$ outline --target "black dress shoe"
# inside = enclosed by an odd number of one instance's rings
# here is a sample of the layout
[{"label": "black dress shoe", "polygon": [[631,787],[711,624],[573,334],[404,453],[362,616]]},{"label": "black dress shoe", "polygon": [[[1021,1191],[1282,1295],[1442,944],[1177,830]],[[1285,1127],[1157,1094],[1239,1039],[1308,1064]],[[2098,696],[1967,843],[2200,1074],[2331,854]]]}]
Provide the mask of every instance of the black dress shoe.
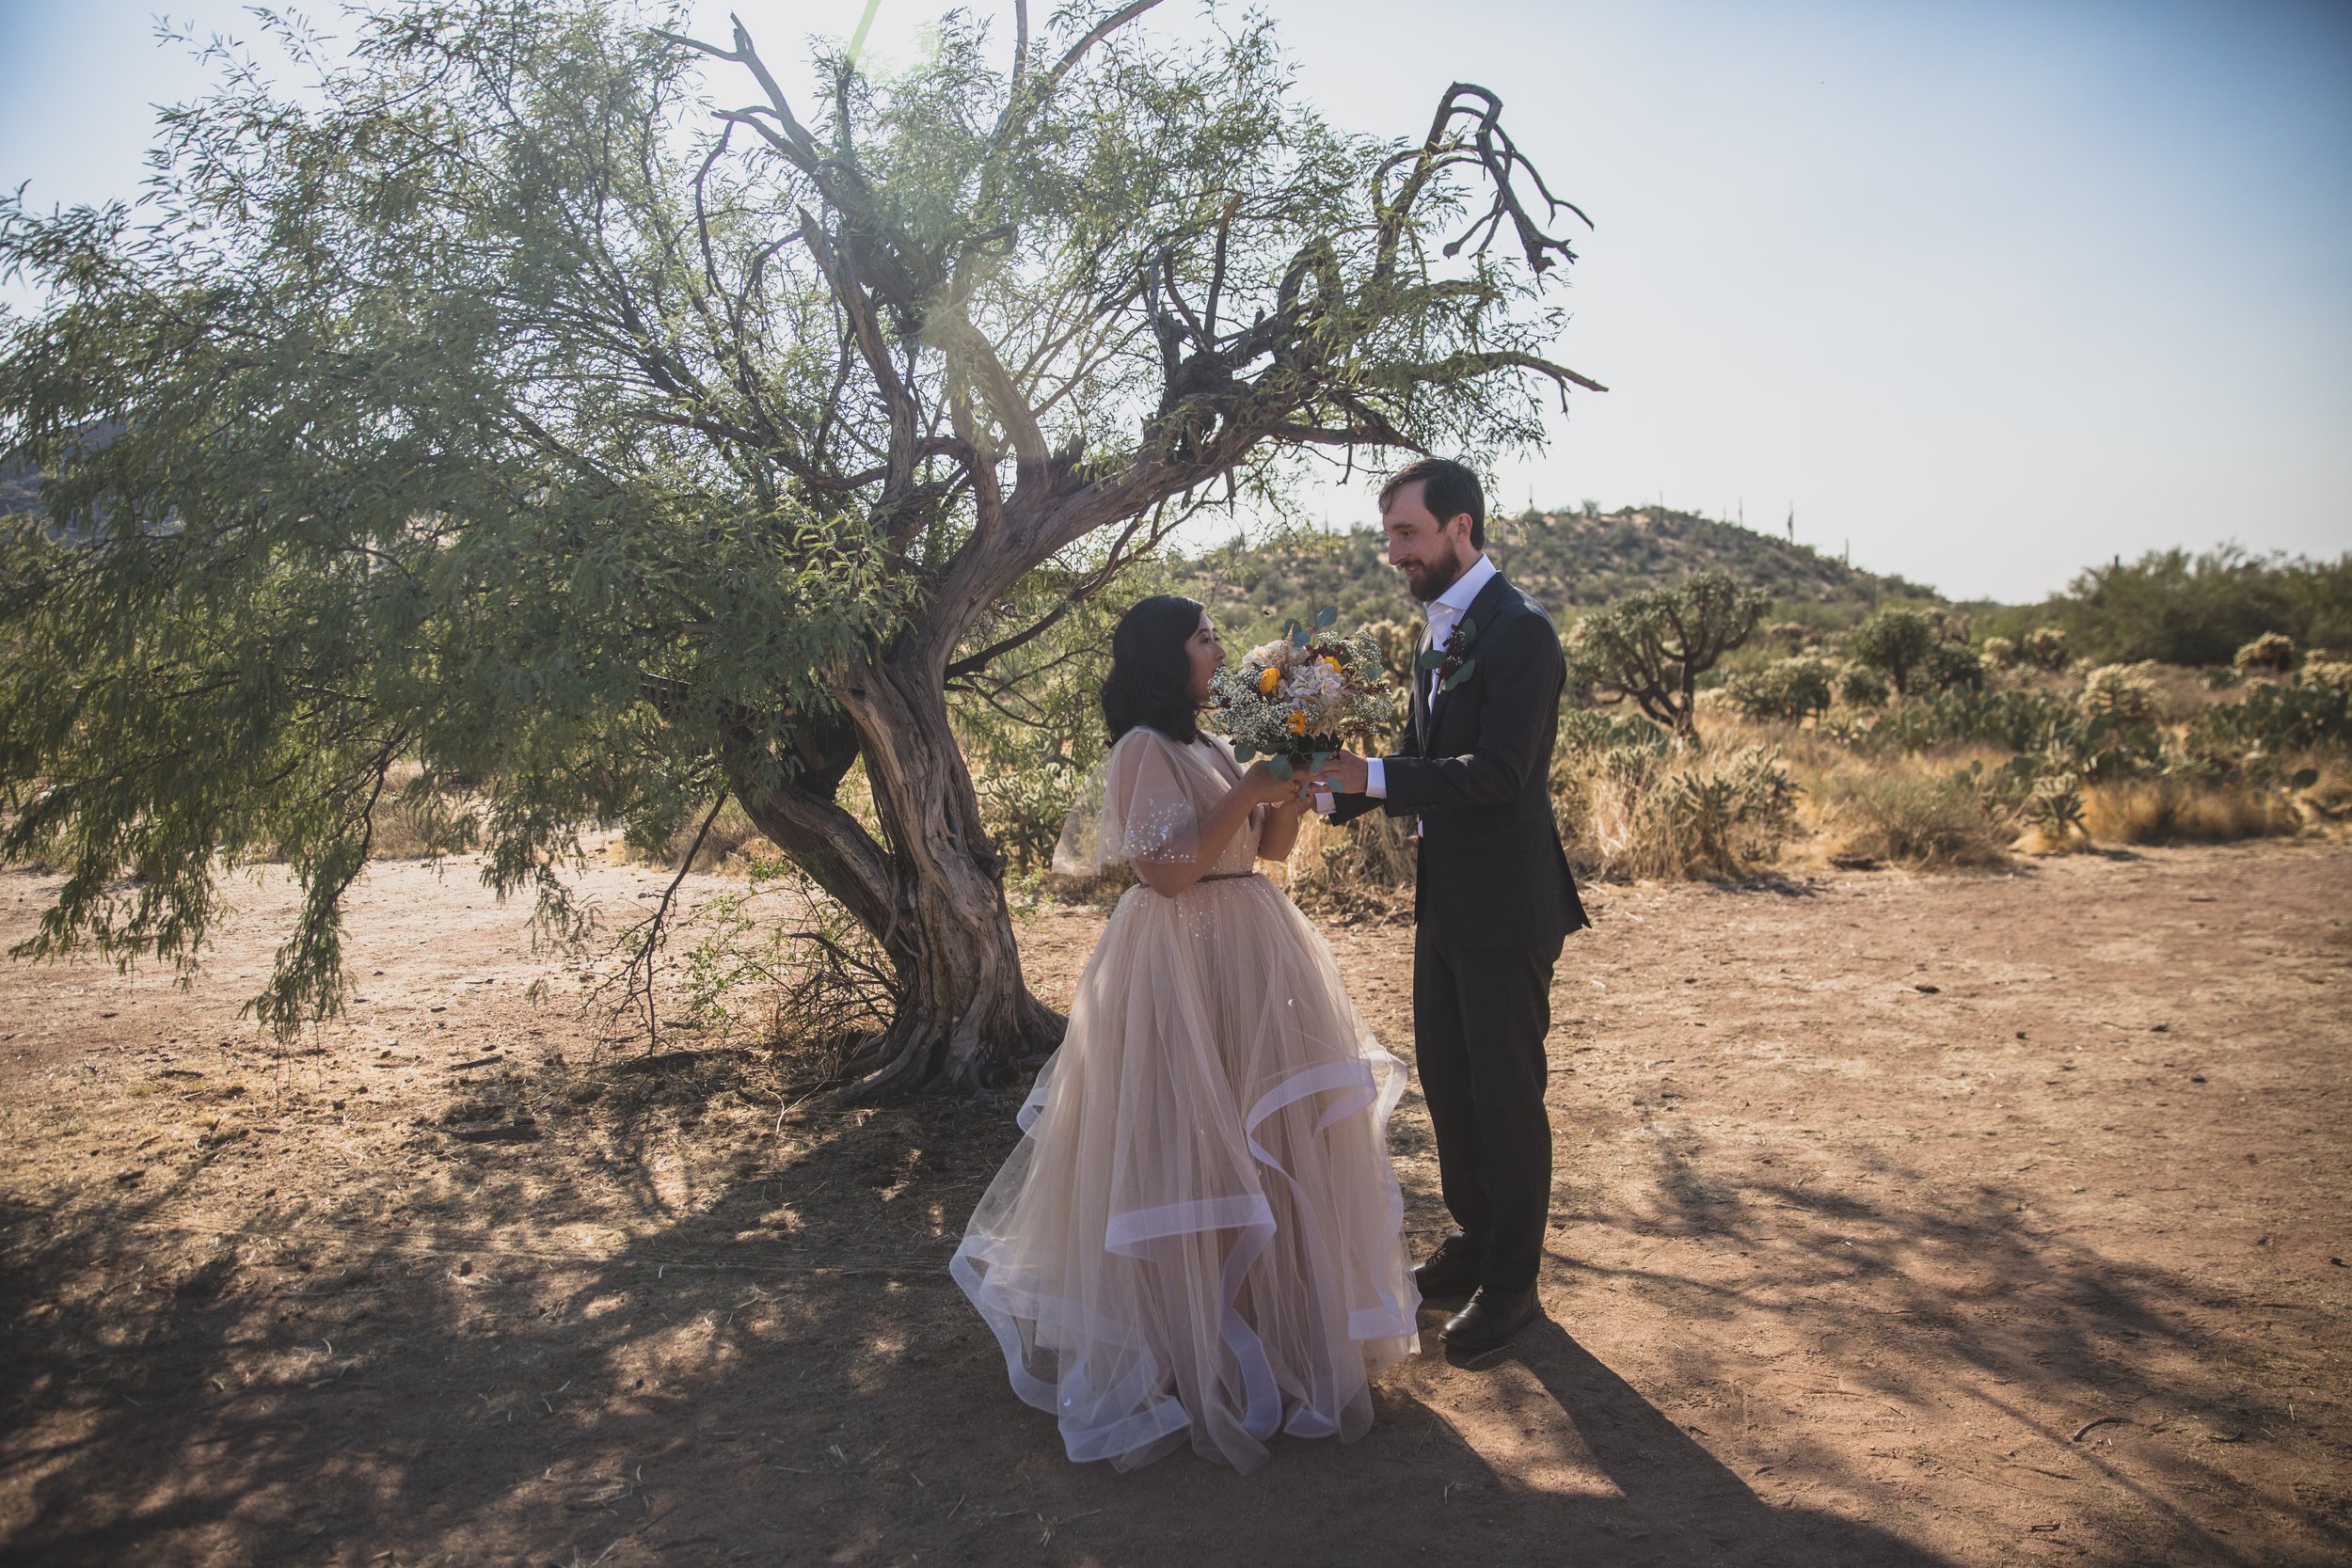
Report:
[{"label": "black dress shoe", "polygon": [[1415,1286],[1423,1300],[1467,1297],[1478,1289],[1484,1253],[1461,1232],[1455,1231],[1448,1235],[1428,1259],[1412,1270]]},{"label": "black dress shoe", "polygon": [[1481,1286],[1463,1310],[1445,1323],[1440,1337],[1449,1348],[1467,1354],[1477,1354],[1502,1346],[1541,1314],[1537,1292],[1533,1287],[1517,1291]]}]

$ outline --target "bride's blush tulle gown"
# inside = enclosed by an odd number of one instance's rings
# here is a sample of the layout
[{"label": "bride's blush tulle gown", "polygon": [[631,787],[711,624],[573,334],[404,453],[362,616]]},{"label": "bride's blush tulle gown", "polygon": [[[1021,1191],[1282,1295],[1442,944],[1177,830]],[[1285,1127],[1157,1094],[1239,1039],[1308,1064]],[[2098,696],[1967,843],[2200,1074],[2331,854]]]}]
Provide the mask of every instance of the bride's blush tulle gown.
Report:
[{"label": "bride's blush tulle gown", "polygon": [[[953,1275],[1001,1341],[1014,1392],[1056,1418],[1070,1459],[1135,1467],[1184,1444],[1246,1472],[1263,1460],[1272,1435],[1359,1437],[1372,1423],[1369,1374],[1415,1352],[1418,1300],[1402,1243],[1402,1193],[1387,1153],[1386,1126],[1406,1079],[1355,1013],[1327,946],[1279,889],[1252,871],[1263,807],[1219,853],[1207,877],[1172,898],[1137,884],[1120,898],[1079,982],[1065,1037],[1018,1114],[1024,1136],[979,1201],[952,1263]],[[1095,832],[1067,833],[1057,863],[1076,870],[1118,860],[1192,859],[1196,830],[1240,773],[1224,740],[1207,736],[1186,745],[1139,726],[1112,748]]]}]

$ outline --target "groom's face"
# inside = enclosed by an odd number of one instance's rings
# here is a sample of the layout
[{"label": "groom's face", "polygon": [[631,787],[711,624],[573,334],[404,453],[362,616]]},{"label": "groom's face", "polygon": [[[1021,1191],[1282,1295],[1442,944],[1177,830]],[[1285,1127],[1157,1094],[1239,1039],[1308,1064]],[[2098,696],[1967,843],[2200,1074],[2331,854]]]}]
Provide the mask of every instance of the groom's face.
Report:
[{"label": "groom's face", "polygon": [[1423,500],[1424,483],[1418,481],[1399,487],[1381,515],[1389,563],[1402,572],[1411,594],[1425,604],[1445,592],[1476,559],[1470,544],[1470,516],[1466,513],[1442,521],[1430,513]]}]

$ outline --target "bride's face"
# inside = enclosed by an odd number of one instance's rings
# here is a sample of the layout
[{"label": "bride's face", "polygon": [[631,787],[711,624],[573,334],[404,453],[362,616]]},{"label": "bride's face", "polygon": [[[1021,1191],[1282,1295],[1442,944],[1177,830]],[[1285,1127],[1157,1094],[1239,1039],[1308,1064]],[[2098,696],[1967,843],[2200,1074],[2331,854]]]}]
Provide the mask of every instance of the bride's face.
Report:
[{"label": "bride's face", "polygon": [[1211,701],[1210,677],[1227,659],[1210,618],[1203,611],[1197,628],[1187,641],[1186,649],[1190,663],[1189,693],[1195,706],[1206,706]]}]

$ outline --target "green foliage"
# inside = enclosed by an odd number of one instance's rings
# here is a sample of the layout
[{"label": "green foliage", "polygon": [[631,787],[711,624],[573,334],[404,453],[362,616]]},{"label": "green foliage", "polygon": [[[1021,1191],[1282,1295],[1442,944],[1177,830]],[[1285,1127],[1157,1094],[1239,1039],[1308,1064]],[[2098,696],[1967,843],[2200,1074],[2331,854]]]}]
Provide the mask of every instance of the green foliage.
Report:
[{"label": "green foliage", "polygon": [[752,1032],[794,1057],[797,1073],[821,1085],[839,1081],[859,1048],[882,1033],[891,1020],[895,983],[887,957],[851,917],[807,878],[778,858],[755,859],[745,887],[707,898],[691,918],[682,998],[688,1019],[723,1039]]},{"label": "green foliage", "polygon": [[1858,708],[1878,706],[1885,703],[1888,696],[1888,688],[1883,678],[1867,665],[1849,662],[1838,669],[1836,680],[1837,701],[1849,706]]},{"label": "green foliage", "polygon": [[1912,673],[1925,664],[1941,642],[1936,628],[1922,612],[1908,608],[1892,606],[1878,610],[1853,631],[1847,642],[1851,657],[1870,668],[1885,673],[1898,697],[1907,695]]},{"label": "green foliage", "polygon": [[2250,684],[2242,702],[2216,704],[2201,710],[2189,723],[2183,742],[2187,752],[2209,767],[2270,775],[2281,758],[2305,750],[2352,748],[2352,691],[2307,684],[2295,687]]},{"label": "green foliage", "polygon": [[1754,632],[1769,602],[1762,592],[1742,587],[1725,573],[1708,570],[1672,587],[1628,595],[1579,621],[1569,640],[1569,661],[1578,677],[1592,682],[1608,701],[1630,698],[1646,717],[1681,732],[1692,728],[1696,682],[1732,650],[1743,644]]},{"label": "green foliage", "polygon": [[2103,663],[2146,659],[2194,667],[2228,664],[2237,649],[2269,632],[2282,633],[2304,646],[2352,643],[2352,553],[2328,561],[2255,556],[2233,545],[2194,556],[2181,549],[2149,552],[2134,562],[2116,562],[2080,573],[2065,594],[2041,608],[2006,612],[2009,623],[2045,619],[2064,626],[2079,653]]},{"label": "green foliage", "polygon": [[1737,673],[1725,682],[1725,691],[1734,705],[1750,719],[1777,719],[1797,721],[1826,712],[1834,699],[1834,671],[1824,660],[1808,657],[1781,658],[1758,671]]},{"label": "green foliage", "polygon": [[[420,796],[474,791],[492,886],[538,889],[550,920],[572,927],[560,877],[584,828],[618,821],[653,845],[732,793],[913,969],[944,964],[924,932],[1011,942],[986,882],[1000,874],[941,702],[943,680],[981,689],[997,659],[1024,692],[1045,648],[1002,609],[1009,596],[1057,626],[1062,603],[1101,592],[1207,494],[1279,495],[1304,444],[1491,451],[1539,437],[1549,396],[1581,378],[1539,356],[1561,323],[1543,273],[1572,256],[1518,205],[1526,162],[1474,101],[1450,97],[1426,145],[1340,135],[1295,101],[1268,25],[1255,19],[1185,47],[1064,9],[1028,39],[1025,74],[971,15],[949,16],[926,64],[882,83],[820,56],[827,89],[803,124],[739,27],[725,49],[656,32],[669,10],[579,0],[412,1],[356,10],[348,49],[263,18],[307,82],[281,93],[262,70],[231,69],[214,96],[169,112],[146,207],[42,214],[0,201],[0,265],[49,295],[40,314],[0,323],[0,467],[40,476],[40,516],[12,501],[0,545],[0,852],[57,851],[68,880],[27,951],[191,957],[217,911],[215,876],[275,847],[291,859],[303,906],[259,1012],[281,1030],[337,1006],[340,897],[363,863],[396,766],[421,763]],[[908,1062],[933,1062],[961,1016],[965,1078],[1041,1021],[1009,962],[965,966],[1000,991],[918,1019]],[[875,802],[866,820],[835,798],[861,757]],[[1444,241],[1491,215],[1512,255]],[[1047,691],[1045,727],[1069,739],[1068,691]]]},{"label": "green foliage", "polygon": [[1919,664],[1918,678],[1923,687],[1935,691],[1981,689],[1985,680],[1984,663],[1980,657],[1964,643],[1947,639],[1935,643]]}]

